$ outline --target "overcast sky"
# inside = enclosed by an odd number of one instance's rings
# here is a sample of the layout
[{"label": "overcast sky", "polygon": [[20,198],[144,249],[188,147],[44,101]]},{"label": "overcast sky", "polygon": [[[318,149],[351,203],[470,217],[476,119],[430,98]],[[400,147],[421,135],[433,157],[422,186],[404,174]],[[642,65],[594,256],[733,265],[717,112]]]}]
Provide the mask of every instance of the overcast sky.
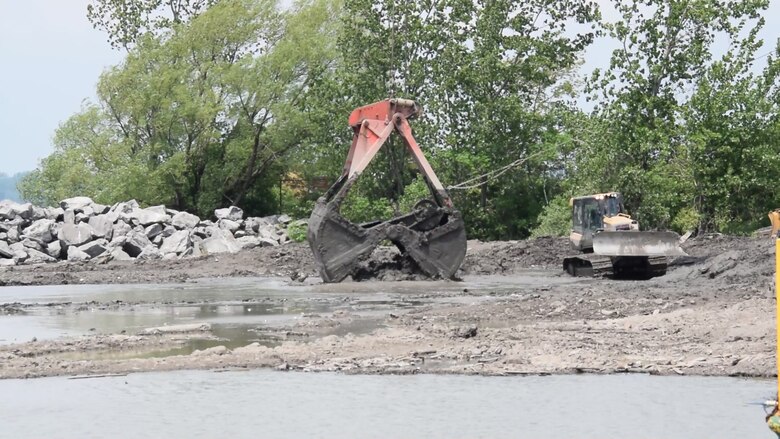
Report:
[{"label": "overcast sky", "polygon": [[[80,109],[85,99],[93,99],[97,79],[104,69],[121,61],[123,53],[111,49],[104,34],[93,29],[85,17],[88,0],[0,0],[0,171],[11,174],[34,169],[40,159],[52,152],[51,138],[58,125]],[[768,51],[780,35],[780,0],[772,0],[770,10],[766,14],[767,24],[762,34],[767,43],[761,53]],[[606,41],[599,41],[588,50],[584,71],[607,65],[612,44]]]}]

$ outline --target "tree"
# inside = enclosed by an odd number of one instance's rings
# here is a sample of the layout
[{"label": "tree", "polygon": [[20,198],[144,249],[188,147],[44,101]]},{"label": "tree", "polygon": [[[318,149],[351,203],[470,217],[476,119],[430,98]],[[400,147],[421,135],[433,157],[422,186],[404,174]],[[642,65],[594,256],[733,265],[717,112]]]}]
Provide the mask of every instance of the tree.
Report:
[{"label": "tree", "polygon": [[[677,214],[692,206],[697,183],[690,172],[692,162],[704,158],[691,155],[692,151],[688,146],[688,128],[682,119],[685,108],[700,101],[690,101],[690,94],[713,67],[712,46],[717,36],[722,36],[747,57],[755,50],[755,32],[764,24],[759,13],[767,7],[768,2],[761,0],[738,2],[715,0],[634,0],[612,2],[621,18],[613,23],[605,23],[604,30],[622,45],[612,53],[610,68],[594,73],[589,90],[599,102],[594,129],[582,139],[587,146],[577,156],[580,180],[591,179],[598,182],[599,190],[622,190],[629,209],[648,227],[670,227]],[[726,55],[721,62],[731,64],[731,55]],[[752,29],[747,37],[742,36],[744,29]]]},{"label": "tree", "polygon": [[299,146],[307,131],[301,103],[311,84],[333,58],[332,19],[337,12],[337,4],[324,0],[301,3],[282,13],[274,0],[222,0],[187,23],[174,24],[170,34],[164,37],[147,33],[141,37],[123,64],[104,73],[98,85],[98,100],[62,125],[55,136],[55,151],[25,185],[25,192],[52,203],[64,193],[92,195],[104,204],[133,197],[146,204],[165,204],[207,215],[216,207],[239,203],[249,212],[274,211],[276,204],[269,193],[276,183],[280,164],[290,150]]},{"label": "tree", "polygon": [[[344,20],[339,39],[340,54],[339,67],[323,92],[323,100],[338,106],[345,116],[351,108],[391,96],[416,99],[424,108],[424,116],[413,123],[415,135],[444,183],[453,184],[504,166],[524,156],[533,156],[524,165],[481,187],[453,194],[458,207],[465,212],[470,236],[485,238],[527,237],[543,204],[545,190],[555,190],[550,178],[557,164],[555,154],[547,154],[560,140],[562,113],[573,110],[569,99],[572,89],[567,77],[577,65],[579,54],[592,40],[594,33],[588,29],[599,16],[595,2],[555,0],[515,1],[482,1],[460,0],[412,2],[349,0],[345,4]],[[389,199],[396,205],[415,173],[397,164],[409,159],[397,145],[390,145],[376,167],[367,170],[358,189],[376,199]],[[323,133],[319,155],[344,157],[345,149],[332,151],[333,138]],[[344,133],[341,144],[348,145],[349,132],[344,129],[343,117],[329,131]],[[585,31],[577,33],[565,32],[567,20],[584,24]],[[327,159],[335,164],[339,161],[336,157]]]},{"label": "tree", "polygon": [[94,0],[87,8],[87,17],[94,27],[107,33],[109,43],[115,48],[123,48],[127,51],[134,46],[142,36],[148,33],[153,33],[158,35],[162,32],[170,30],[173,26],[188,22],[214,4],[218,0]]}]

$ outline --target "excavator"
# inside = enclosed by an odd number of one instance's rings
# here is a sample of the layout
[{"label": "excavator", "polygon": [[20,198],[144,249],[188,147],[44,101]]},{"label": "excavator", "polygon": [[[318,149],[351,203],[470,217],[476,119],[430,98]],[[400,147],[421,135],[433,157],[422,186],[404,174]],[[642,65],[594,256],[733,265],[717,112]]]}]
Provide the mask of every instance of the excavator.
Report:
[{"label": "excavator", "polygon": [[[465,226],[460,212],[454,208],[452,200],[427,161],[412,134],[409,120],[421,115],[421,107],[413,100],[392,98],[354,109],[349,117],[349,124],[353,130],[353,139],[341,175],[322,197],[317,200],[309,221],[307,238],[314,256],[315,264],[324,283],[339,282],[352,275],[381,243],[390,241],[406,256],[412,259],[423,272],[432,278],[453,279],[466,254]],[[399,134],[421,173],[430,193],[430,197],[419,200],[411,212],[391,219],[355,224],[341,215],[340,208],[349,191],[393,132]]]},{"label": "excavator", "polygon": [[573,248],[582,253],[564,258],[562,269],[573,276],[645,279],[663,275],[667,272],[668,256],[687,256],[680,246],[680,238],[676,233],[668,231],[640,231],[638,222],[625,212],[622,196],[619,192],[610,192],[572,198],[569,200],[572,211],[572,226],[570,241]]}]

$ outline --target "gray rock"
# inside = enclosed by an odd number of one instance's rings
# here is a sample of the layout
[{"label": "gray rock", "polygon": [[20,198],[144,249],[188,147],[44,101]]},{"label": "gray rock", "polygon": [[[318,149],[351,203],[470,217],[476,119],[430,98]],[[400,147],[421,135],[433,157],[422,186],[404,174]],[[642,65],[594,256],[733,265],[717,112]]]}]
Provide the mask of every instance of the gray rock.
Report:
[{"label": "gray rock", "polygon": [[25,261],[29,258],[29,254],[27,253],[27,249],[22,243],[18,242],[9,246],[14,253],[14,258],[18,264]]},{"label": "gray rock", "polygon": [[160,234],[156,236],[150,241],[156,246],[159,247],[163,242],[163,238],[162,234]]},{"label": "gray rock", "polygon": [[39,219],[23,231],[22,238],[29,238],[44,244],[47,244],[55,240],[54,226],[55,222],[54,220],[46,219]]},{"label": "gray rock", "polygon": [[16,264],[16,260],[12,259],[8,259],[0,258],[0,267],[5,266],[15,266]]},{"label": "gray rock", "polygon": [[85,206],[84,208],[80,209],[84,217],[88,218],[95,215],[95,213],[94,209],[90,206]]},{"label": "gray rock", "polygon": [[162,259],[163,255],[157,247],[153,245],[150,245],[143,249],[143,250],[137,257],[137,259],[142,260],[157,260]]},{"label": "gray rock", "polygon": [[243,219],[243,210],[235,206],[231,206],[223,209],[218,209],[214,212],[217,219],[227,219],[235,221],[239,221]]},{"label": "gray rock", "polygon": [[111,207],[111,211],[115,212],[119,214],[130,214],[135,210],[141,208],[136,200],[129,200],[131,201],[118,203]]},{"label": "gray rock", "polygon": [[94,238],[92,227],[85,223],[72,224],[67,223],[62,226],[58,236],[64,245],[64,247],[75,246],[80,246],[89,242]]},{"label": "gray rock", "polygon": [[48,263],[58,261],[56,259],[43,252],[31,248],[26,251],[29,257],[25,260],[25,264],[37,264]]},{"label": "gray rock", "polygon": [[125,252],[132,257],[137,257],[148,247],[153,245],[146,235],[142,233],[136,231],[132,231],[126,235],[126,241],[122,247]]},{"label": "gray rock", "polygon": [[50,243],[49,243],[46,249],[46,253],[50,256],[58,259],[62,257],[62,248],[61,244],[59,240],[56,240]]},{"label": "gray rock", "polygon": [[172,253],[179,254],[183,253],[191,246],[192,242],[190,238],[190,232],[186,230],[178,231],[169,237],[164,239],[162,246],[160,247],[160,251],[164,254]]},{"label": "gray rock", "polygon": [[170,225],[168,225],[163,229],[162,236],[165,238],[169,237],[174,234],[177,230],[174,226]]},{"label": "gray rock", "polygon": [[5,241],[7,241],[8,238],[7,233],[3,232],[0,232],[0,240]]},{"label": "gray rock", "polygon": [[260,244],[260,246],[265,247],[273,247],[278,246],[280,245],[278,241],[279,240],[267,238],[258,238],[258,240]]},{"label": "gray rock", "polygon": [[81,212],[77,212],[74,218],[74,222],[77,223],[88,222],[88,221],[91,216],[85,213]]},{"label": "gray rock", "polygon": [[129,261],[134,259],[124,251],[120,248],[118,247],[111,250],[110,254],[114,260],[121,261]]},{"label": "gray rock", "polygon": [[[140,225],[145,227],[157,223],[170,223],[171,217],[164,212],[164,207],[160,206],[155,207],[144,209],[137,209],[129,214],[130,218],[136,219]],[[160,211],[159,207],[162,207],[162,214]]]},{"label": "gray rock", "polygon": [[9,227],[9,228],[6,233],[7,235],[7,239],[10,243],[14,243],[19,241],[20,239],[19,227],[17,226],[12,226],[14,227]]},{"label": "gray rock", "polygon": [[275,226],[267,226],[259,228],[258,235],[261,238],[277,241],[279,241],[279,233]]},{"label": "gray rock", "polygon": [[123,237],[129,234],[133,230],[132,227],[123,220],[119,219],[121,220],[117,220],[115,224],[113,224],[113,238],[119,237]]},{"label": "gray rock", "polygon": [[237,230],[233,233],[235,238],[240,238],[248,236],[248,233],[244,230]]},{"label": "gray rock", "polygon": [[204,254],[231,253],[236,253],[241,250],[241,246],[235,239],[230,232],[218,229],[215,234],[199,243],[200,249]]},{"label": "gray rock", "polygon": [[14,253],[12,249],[10,247],[7,242],[3,241],[0,241],[0,258],[12,258],[14,257]]},{"label": "gray rock", "polygon": [[172,218],[172,225],[179,229],[192,229],[196,227],[200,223],[200,219],[198,216],[185,212],[180,212],[175,214]]},{"label": "gray rock", "polygon": [[74,224],[76,221],[76,214],[75,210],[71,209],[68,209],[64,211],[63,216],[63,220],[65,223]]},{"label": "gray rock", "polygon": [[94,203],[90,206],[93,210],[95,215],[101,215],[106,214],[110,211],[110,207],[108,206],[103,205],[95,203]]},{"label": "gray rock", "polygon": [[181,257],[199,257],[203,256],[203,252],[201,250],[200,246],[200,242],[196,242],[193,246],[188,248],[186,251],[181,254]]},{"label": "gray rock", "polygon": [[221,229],[226,230],[232,233],[234,233],[240,228],[240,224],[237,222],[232,220],[226,219],[220,219],[218,222],[218,227]]},{"label": "gray rock", "polygon": [[285,225],[290,223],[291,221],[292,223],[292,218],[289,216],[285,214],[282,215],[278,217],[278,222]]},{"label": "gray rock", "polygon": [[78,249],[93,258],[105,253],[108,251],[108,241],[104,239],[99,239],[79,247]]},{"label": "gray rock", "polygon": [[241,245],[242,249],[248,249],[257,247],[261,245],[259,238],[252,236],[245,236],[237,239],[236,241]]},{"label": "gray rock", "polygon": [[70,209],[77,210],[82,210],[89,205],[93,204],[93,200],[88,197],[80,197],[82,196],[65,199],[60,202],[60,207],[66,210]]},{"label": "gray rock", "polygon": [[26,238],[21,241],[21,244],[27,249],[34,249],[39,251],[43,251],[44,250],[44,246],[39,242],[35,240],[28,238]]},{"label": "gray rock", "polygon": [[156,223],[149,226],[145,228],[145,233],[149,239],[153,239],[159,235],[161,235],[164,229],[163,225],[159,223]]},{"label": "gray rock", "polygon": [[109,214],[93,216],[88,221],[89,226],[92,227],[94,236],[99,238],[103,238],[110,240],[113,238],[115,225],[114,224],[114,220],[119,217],[113,212]]},{"label": "gray rock", "polygon": [[34,221],[47,218],[47,214],[45,209],[40,207],[34,206],[32,208],[32,218],[30,218]]},{"label": "gray rock", "polygon": [[162,259],[165,260],[173,260],[178,259],[178,255],[175,253],[167,253],[166,255],[165,253]]},{"label": "gray rock", "polygon": [[45,211],[46,218],[49,219],[57,221],[62,219],[62,216],[63,218],[65,210],[60,207],[56,207],[58,208],[46,208]]},{"label": "gray rock", "polygon": [[78,262],[90,260],[90,256],[75,246],[70,246],[67,251],[67,260],[73,262]]}]

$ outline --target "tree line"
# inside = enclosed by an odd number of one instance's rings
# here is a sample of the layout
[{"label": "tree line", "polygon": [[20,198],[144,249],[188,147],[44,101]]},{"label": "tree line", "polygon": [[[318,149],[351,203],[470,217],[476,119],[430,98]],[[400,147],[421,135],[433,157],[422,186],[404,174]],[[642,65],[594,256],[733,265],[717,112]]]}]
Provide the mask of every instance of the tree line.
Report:
[{"label": "tree line", "polygon": [[[766,212],[780,206],[777,184],[780,176],[780,45],[759,38],[769,0],[614,0],[610,3],[581,0],[428,0],[401,2],[394,0],[303,0],[290,5],[271,0],[93,0],[87,16],[127,58],[100,76],[95,100],[62,124],[54,135],[54,152],[19,184],[23,198],[46,205],[79,193],[105,204],[133,198],[146,205],[163,204],[207,216],[213,209],[234,204],[255,215],[284,212],[306,217],[323,187],[309,183],[338,177],[353,133],[345,121],[353,108],[392,96],[416,99],[425,111],[412,125],[416,138],[446,187],[469,180],[473,183],[451,191],[455,205],[463,212],[470,238],[508,239],[568,233],[569,197],[611,190],[623,192],[628,210],[647,228],[745,233],[765,224]],[[377,157],[346,200],[342,213],[357,221],[390,216],[409,209],[426,191],[400,142],[392,142]],[[607,66],[584,78],[580,72],[586,51],[600,37],[617,43]]]}]

